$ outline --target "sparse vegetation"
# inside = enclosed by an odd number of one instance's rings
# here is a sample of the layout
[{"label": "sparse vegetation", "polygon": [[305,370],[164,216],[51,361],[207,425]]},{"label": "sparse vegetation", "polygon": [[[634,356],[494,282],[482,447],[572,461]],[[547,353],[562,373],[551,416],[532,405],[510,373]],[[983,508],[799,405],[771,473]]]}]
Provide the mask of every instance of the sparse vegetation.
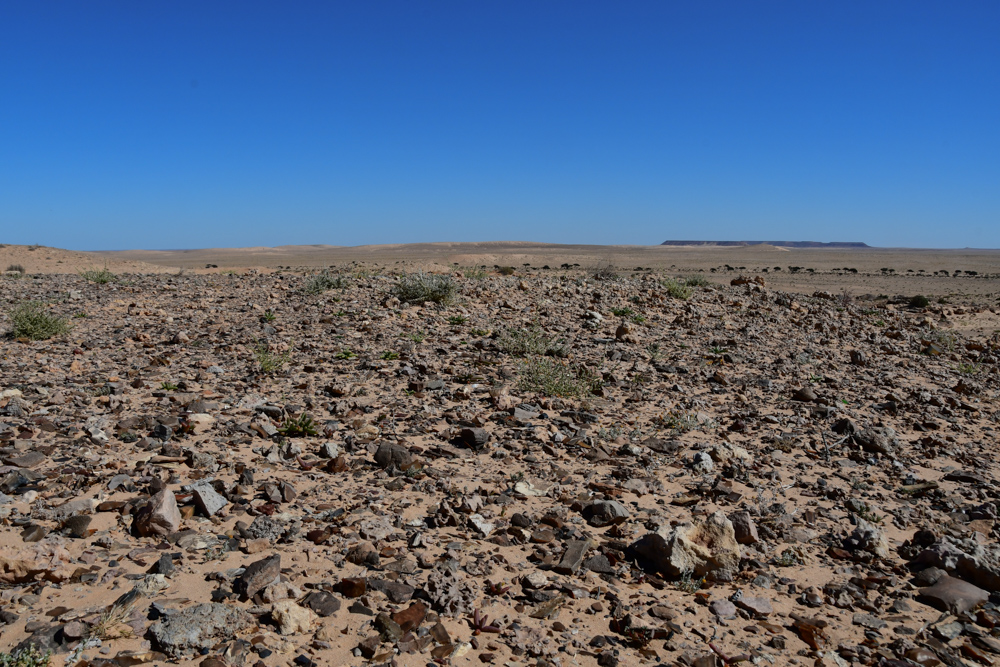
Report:
[{"label": "sparse vegetation", "polygon": [[6,270],[8,272],[18,273],[24,276],[25,272],[23,265],[19,264],[9,264]]},{"label": "sparse vegetation", "polygon": [[320,273],[309,277],[302,289],[304,293],[313,295],[322,293],[332,289],[346,289],[350,284],[350,279],[340,274],[333,274],[329,270],[325,270]]},{"label": "sparse vegetation", "polygon": [[709,280],[702,276],[698,275],[694,275],[688,276],[684,279],[684,285],[688,287],[706,287],[712,284]]},{"label": "sparse vegetation", "polygon": [[118,276],[112,272],[106,267],[99,269],[91,269],[80,272],[80,275],[84,280],[98,284],[105,284],[118,281]]},{"label": "sparse vegetation", "polygon": [[518,386],[520,390],[539,393],[546,396],[567,397],[585,397],[601,386],[592,371],[583,366],[566,364],[547,357],[535,357],[524,361],[519,368]]},{"label": "sparse vegetation", "polygon": [[930,302],[927,296],[920,295],[916,295],[910,299],[908,303],[909,307],[914,308],[926,308]]},{"label": "sparse vegetation", "polygon": [[0,667],[49,667],[52,653],[49,649],[42,654],[35,645],[31,644],[26,648],[9,653],[0,652]]},{"label": "sparse vegetation", "polygon": [[393,289],[393,293],[402,303],[418,303],[431,302],[446,305],[452,301],[457,291],[456,286],[449,276],[421,272],[402,276]]},{"label": "sparse vegetation", "polygon": [[[621,276],[613,265],[609,262],[605,262],[600,264],[590,272],[591,278],[598,281],[617,281],[621,279]],[[564,268],[569,266],[564,264]]]},{"label": "sparse vegetation", "polygon": [[282,435],[289,437],[296,437],[315,436],[317,432],[316,424],[311,416],[305,413],[301,413],[298,417],[290,417],[286,419],[278,430]]},{"label": "sparse vegetation", "polygon": [[664,278],[660,283],[666,292],[668,296],[686,301],[692,294],[692,288],[681,282],[672,278]]},{"label": "sparse vegetation", "polygon": [[453,326],[458,326],[463,324],[467,322],[468,318],[464,316],[460,315],[455,315],[457,316],[452,316],[448,318],[449,324]]},{"label": "sparse vegetation", "polygon": [[9,313],[9,317],[12,324],[11,335],[15,338],[26,338],[32,340],[46,340],[69,332],[72,328],[67,318],[57,316],[50,313],[45,305],[38,301],[27,301],[14,306]]},{"label": "sparse vegetation", "polygon": [[501,275],[508,276],[515,274],[515,268],[512,266],[500,266],[497,270]]},{"label": "sparse vegetation", "polygon": [[471,267],[463,270],[464,277],[468,279],[481,281],[486,279],[488,275],[487,271],[483,268],[479,267]]},{"label": "sparse vegetation", "polygon": [[383,360],[395,360],[399,358],[399,354],[396,352],[387,350],[382,353],[380,357]]},{"label": "sparse vegetation", "polygon": [[253,355],[259,371],[264,374],[270,374],[281,370],[290,360],[291,356],[289,351],[277,353],[272,351],[267,343],[262,341],[255,341],[255,346],[253,350]]}]

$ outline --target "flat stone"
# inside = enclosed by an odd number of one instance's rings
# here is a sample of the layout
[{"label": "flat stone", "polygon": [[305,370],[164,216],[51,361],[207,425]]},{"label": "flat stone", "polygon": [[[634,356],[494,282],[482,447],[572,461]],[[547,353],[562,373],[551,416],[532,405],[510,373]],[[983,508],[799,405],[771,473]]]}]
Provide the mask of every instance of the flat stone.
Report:
[{"label": "flat stone", "polygon": [[419,601],[415,601],[406,609],[391,614],[391,619],[398,624],[401,629],[404,633],[415,630],[423,621],[426,616],[428,609],[427,605]]},{"label": "flat stone", "polygon": [[324,591],[313,591],[306,595],[303,601],[304,605],[309,608],[321,617],[326,617],[332,615],[341,609],[341,601],[333,595]]},{"label": "flat stone", "polygon": [[736,603],[739,607],[756,615],[761,616],[767,616],[774,612],[771,602],[766,598],[761,597],[743,596]]},{"label": "flat stone", "polygon": [[871,614],[861,612],[853,614],[852,623],[859,626],[875,630],[879,630],[888,627],[888,623],[885,621],[876,617]]},{"label": "flat stone", "polygon": [[210,648],[223,639],[229,639],[253,623],[254,619],[250,614],[233,606],[216,603],[206,603],[178,611],[171,612],[163,619],[153,624],[149,630],[159,648],[169,656],[179,658],[204,649]]},{"label": "flat stone", "polygon": [[553,567],[553,570],[561,574],[575,574],[580,568],[588,551],[596,545],[591,539],[585,540],[572,540],[567,543],[567,547],[559,563]]},{"label": "flat stone", "polygon": [[735,618],[737,611],[735,604],[726,599],[715,599],[709,605],[710,611],[716,616],[722,618]]},{"label": "flat stone", "polygon": [[988,592],[968,582],[947,575],[942,577],[931,587],[920,589],[918,599],[943,611],[958,614],[974,609],[988,600],[989,596]]},{"label": "flat stone", "polygon": [[193,487],[192,491],[196,505],[206,517],[211,517],[230,503],[209,484],[200,484]]},{"label": "flat stone", "polygon": [[411,452],[405,447],[396,443],[382,442],[379,446],[374,456],[376,463],[383,469],[395,468],[397,470],[404,472],[408,470],[415,465],[415,459]]}]

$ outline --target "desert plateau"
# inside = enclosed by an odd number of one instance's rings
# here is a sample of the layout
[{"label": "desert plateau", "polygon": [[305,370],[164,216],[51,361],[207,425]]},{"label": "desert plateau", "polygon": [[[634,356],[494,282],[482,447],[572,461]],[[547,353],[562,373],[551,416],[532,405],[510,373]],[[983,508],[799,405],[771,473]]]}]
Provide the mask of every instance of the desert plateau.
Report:
[{"label": "desert plateau", "polygon": [[1000,404],[1000,251],[752,246],[595,246],[497,242],[98,252],[13,244],[0,251],[0,447],[0,651],[52,651],[52,664],[103,667],[179,664],[208,667],[505,665],[510,667],[792,665],[993,665],[1000,661]]}]

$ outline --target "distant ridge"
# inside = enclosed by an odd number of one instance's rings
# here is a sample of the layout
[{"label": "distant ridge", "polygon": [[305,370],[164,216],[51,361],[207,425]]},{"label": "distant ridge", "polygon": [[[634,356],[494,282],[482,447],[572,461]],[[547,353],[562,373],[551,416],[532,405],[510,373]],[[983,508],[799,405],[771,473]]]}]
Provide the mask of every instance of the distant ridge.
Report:
[{"label": "distant ridge", "polygon": [[861,242],[825,242],[803,241],[792,242],[786,241],[689,241],[667,240],[660,245],[681,246],[739,246],[768,245],[780,247],[805,248],[869,248],[868,244]]}]

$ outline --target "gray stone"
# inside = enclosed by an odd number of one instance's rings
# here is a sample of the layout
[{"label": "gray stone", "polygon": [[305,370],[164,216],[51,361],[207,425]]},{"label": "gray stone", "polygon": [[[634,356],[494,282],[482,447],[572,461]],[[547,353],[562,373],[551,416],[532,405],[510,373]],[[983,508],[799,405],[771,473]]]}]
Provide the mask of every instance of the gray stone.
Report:
[{"label": "gray stone", "polygon": [[415,458],[406,447],[395,443],[386,442],[382,442],[376,451],[374,457],[375,461],[381,468],[386,469],[394,468],[399,471],[404,472],[408,470],[414,466],[416,462]]},{"label": "gray stone", "polygon": [[885,621],[876,617],[871,614],[858,612],[853,614],[852,623],[859,626],[875,630],[879,630],[888,627],[888,623]]},{"label": "gray stone", "polygon": [[233,606],[216,603],[206,603],[171,613],[150,627],[150,632],[161,650],[170,657],[180,658],[213,646],[221,640],[230,638],[253,623],[253,617],[246,612]]},{"label": "gray stone", "polygon": [[332,615],[341,609],[341,601],[336,597],[330,593],[323,591],[312,591],[303,600],[303,604],[321,617],[326,617]]},{"label": "gray stone", "polygon": [[712,601],[709,605],[709,609],[715,616],[728,619],[735,617],[737,612],[736,607],[732,602],[726,599],[718,599]]},{"label": "gray stone", "polygon": [[593,502],[585,506],[582,510],[582,514],[585,520],[591,525],[597,527],[601,527],[609,525],[616,525],[625,522],[629,516],[629,512],[622,504],[617,501],[611,500]]},{"label": "gray stone", "polygon": [[769,599],[761,597],[743,596],[736,601],[736,605],[745,610],[759,616],[766,616],[773,613],[773,607]]},{"label": "gray stone", "polygon": [[596,545],[591,539],[584,540],[572,540],[567,543],[567,547],[559,563],[553,567],[554,571],[563,574],[573,574],[577,572],[583,563],[586,553]]},{"label": "gray stone", "polygon": [[198,484],[192,488],[192,491],[196,505],[206,517],[211,517],[230,503],[209,484]]},{"label": "gray stone", "polygon": [[691,459],[691,465],[692,471],[696,474],[706,474],[711,473],[714,469],[714,462],[708,452],[696,452]]},{"label": "gray stone", "polygon": [[882,558],[888,558],[890,554],[890,548],[886,537],[883,531],[875,525],[859,517],[855,517],[856,527],[852,533],[844,542],[844,548],[850,551],[863,550]]},{"label": "gray stone", "polygon": [[899,443],[894,430],[888,427],[876,427],[863,430],[853,435],[854,441],[866,452],[892,456],[898,447]]}]

